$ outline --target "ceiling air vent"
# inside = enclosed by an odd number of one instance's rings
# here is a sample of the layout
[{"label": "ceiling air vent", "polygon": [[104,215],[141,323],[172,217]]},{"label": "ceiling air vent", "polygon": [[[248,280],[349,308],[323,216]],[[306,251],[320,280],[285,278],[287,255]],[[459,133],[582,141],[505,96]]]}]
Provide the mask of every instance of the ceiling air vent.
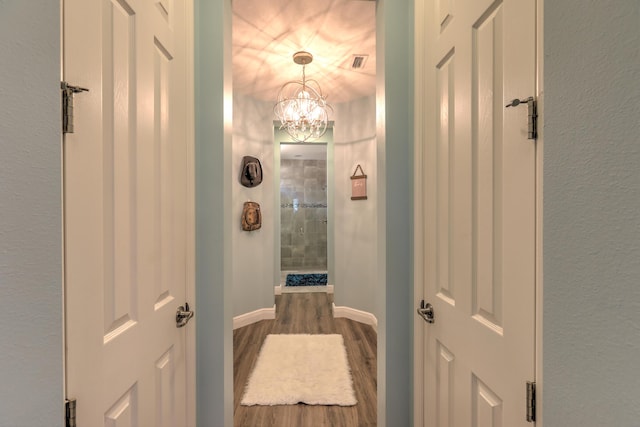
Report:
[{"label": "ceiling air vent", "polygon": [[364,68],[368,58],[368,55],[367,55],[361,54],[363,55],[353,55],[353,58],[351,68],[354,69],[360,69]]}]

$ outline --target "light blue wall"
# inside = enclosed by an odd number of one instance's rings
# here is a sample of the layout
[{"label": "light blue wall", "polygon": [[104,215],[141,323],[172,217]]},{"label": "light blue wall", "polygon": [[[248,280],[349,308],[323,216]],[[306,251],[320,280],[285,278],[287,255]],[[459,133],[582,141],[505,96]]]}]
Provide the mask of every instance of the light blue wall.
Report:
[{"label": "light blue wall", "polygon": [[[280,210],[274,206],[276,186],[273,178],[275,169],[274,158],[273,125],[273,104],[235,93],[233,97],[233,122],[231,163],[229,180],[232,194],[231,204],[225,207],[231,212],[231,255],[233,268],[232,297],[233,317],[261,309],[274,307],[274,287],[277,283],[273,281],[275,264],[274,242],[275,238],[275,217],[279,218]],[[242,159],[246,154],[260,159],[263,171],[263,182],[252,189],[242,186],[239,179]],[[262,216],[262,228],[251,232],[242,231],[240,219],[245,200],[260,203]]]},{"label": "light blue wall", "polygon": [[544,426],[640,426],[640,242],[640,2],[636,0],[564,1],[545,1],[544,24],[545,53],[544,204],[544,239],[543,394]]},{"label": "light blue wall", "polygon": [[378,173],[383,182],[378,181],[379,195],[378,204],[379,236],[378,276],[382,278],[378,292],[378,391],[378,405],[380,425],[392,426],[410,426],[412,410],[412,329],[414,310],[412,306],[413,284],[413,238],[412,234],[413,200],[413,19],[414,4],[412,0],[377,0],[378,123]]},{"label": "light blue wall", "polygon": [[0,426],[24,427],[61,426],[63,422],[62,319],[62,260],[60,91],[60,0],[0,1],[0,327]]},{"label": "light blue wall", "polygon": [[[378,223],[377,219],[379,190],[377,187],[379,176],[377,169],[376,108],[375,95],[334,105],[334,115],[336,124],[334,128],[334,163],[336,171],[333,175],[335,194],[333,223],[334,227],[335,274],[333,279],[335,306],[344,306],[371,313],[377,316],[379,307],[376,303],[376,294],[379,278],[376,268],[377,260]],[[352,190],[352,182],[350,178],[359,163],[366,174],[367,200],[351,200]]]},{"label": "light blue wall", "polygon": [[196,283],[197,395],[197,424],[202,427],[231,427],[233,423],[233,404],[232,381],[233,367],[232,318],[232,281],[230,212],[231,198],[231,112],[232,108],[231,65],[231,9],[230,0],[195,0],[195,14],[196,160]]}]

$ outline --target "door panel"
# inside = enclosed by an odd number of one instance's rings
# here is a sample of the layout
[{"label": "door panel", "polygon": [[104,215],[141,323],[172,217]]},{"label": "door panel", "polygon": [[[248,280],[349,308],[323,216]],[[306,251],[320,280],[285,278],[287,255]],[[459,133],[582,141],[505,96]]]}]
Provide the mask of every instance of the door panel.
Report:
[{"label": "door panel", "polygon": [[191,188],[187,155],[191,149],[186,115],[187,41],[186,1],[108,0],[64,0],[64,75],[67,82],[89,88],[89,92],[75,95],[75,133],[66,135],[64,143],[65,211],[66,384],[68,397],[77,399],[77,425],[98,426],[186,426],[187,366],[185,328],[176,329],[175,314],[178,306],[184,304],[188,277],[187,243],[194,209],[187,202]]},{"label": "door panel", "polygon": [[502,225],[500,208],[503,204],[501,188],[502,184],[502,111],[504,107],[502,103],[502,42],[502,5],[494,3],[490,9],[473,25],[472,55],[473,59],[472,80],[473,84],[472,103],[472,154],[473,242],[472,290],[474,318],[484,325],[502,334],[502,279],[501,275],[502,249]]},{"label": "door panel", "polygon": [[105,328],[104,342],[107,343],[135,325],[137,319],[135,303],[136,288],[134,258],[136,225],[134,221],[135,208],[130,202],[134,198],[135,168],[134,161],[135,135],[128,130],[135,127],[135,44],[134,35],[135,13],[127,3],[115,4],[111,2],[103,2],[102,59],[102,106],[103,110],[102,153],[103,158],[102,173],[103,246],[103,276]]},{"label": "door panel", "polygon": [[424,280],[416,289],[434,307],[435,324],[421,324],[423,348],[424,426],[525,426],[526,381],[534,381],[535,269],[535,142],[527,139],[527,106],[504,109],[509,100],[535,95],[535,2],[475,0],[425,0],[425,40],[418,44],[424,46],[424,101],[423,134],[424,171],[422,220],[424,256]]},{"label": "door panel", "polygon": [[131,389],[127,390],[124,395],[119,398],[112,407],[107,410],[105,414],[105,427],[125,427],[137,425],[137,418],[138,408],[137,399],[138,399],[136,386],[134,385]]},{"label": "door panel", "polygon": [[473,407],[472,418],[472,425],[480,427],[503,427],[502,400],[497,395],[480,380],[474,376],[472,382],[472,403]]},{"label": "door panel", "polygon": [[172,427],[176,419],[175,414],[176,407],[175,403],[179,397],[175,394],[176,386],[174,373],[176,369],[175,352],[173,346],[155,362],[155,383],[156,387],[155,394],[155,406],[157,410],[156,426],[161,427]]},{"label": "door panel", "polygon": [[454,284],[452,280],[451,259],[453,247],[452,236],[452,226],[450,216],[452,212],[453,180],[451,173],[454,156],[452,150],[454,138],[455,120],[455,81],[454,77],[455,63],[455,53],[452,48],[439,62],[436,68],[437,91],[439,102],[435,107],[438,114],[438,131],[436,145],[437,157],[437,220],[437,267],[436,274],[438,297],[449,304],[455,307]]},{"label": "door panel", "polygon": [[436,396],[437,402],[435,406],[437,411],[436,416],[436,421],[438,426],[455,427],[453,424],[454,396],[455,391],[454,386],[455,357],[445,346],[438,342],[436,346],[436,353],[438,358],[436,362]]}]

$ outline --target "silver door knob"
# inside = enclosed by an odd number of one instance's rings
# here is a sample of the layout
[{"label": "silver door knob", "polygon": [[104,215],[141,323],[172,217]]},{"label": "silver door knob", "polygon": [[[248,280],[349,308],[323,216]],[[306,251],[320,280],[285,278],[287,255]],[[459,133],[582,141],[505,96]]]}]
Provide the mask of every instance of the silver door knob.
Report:
[{"label": "silver door knob", "polygon": [[426,305],[424,300],[422,300],[420,306],[417,310],[418,315],[422,317],[427,323],[433,324],[434,322],[434,311],[433,307],[430,303],[426,303]]},{"label": "silver door knob", "polygon": [[179,306],[176,313],[176,327],[179,328],[184,327],[188,322],[194,315],[194,311],[190,310],[189,304],[185,302],[185,306]]}]

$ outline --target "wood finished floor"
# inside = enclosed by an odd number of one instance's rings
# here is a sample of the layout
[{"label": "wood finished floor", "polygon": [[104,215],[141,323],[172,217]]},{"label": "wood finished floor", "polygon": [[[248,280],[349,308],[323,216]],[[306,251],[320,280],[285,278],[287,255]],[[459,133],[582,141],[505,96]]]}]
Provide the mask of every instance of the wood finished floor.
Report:
[{"label": "wood finished floor", "polygon": [[[347,319],[334,319],[331,313],[331,295],[324,293],[296,293],[276,296],[276,320],[265,320],[234,330],[233,338],[234,346],[234,427],[317,427],[321,426],[342,427],[365,427],[376,426],[377,412],[377,376],[376,369],[377,335],[371,326]],[[358,403],[351,407],[306,405],[252,406],[241,406],[240,402],[248,378],[252,370],[265,337],[269,334],[297,334],[297,333],[320,334],[338,333],[343,335],[353,379],[354,387]]]}]

